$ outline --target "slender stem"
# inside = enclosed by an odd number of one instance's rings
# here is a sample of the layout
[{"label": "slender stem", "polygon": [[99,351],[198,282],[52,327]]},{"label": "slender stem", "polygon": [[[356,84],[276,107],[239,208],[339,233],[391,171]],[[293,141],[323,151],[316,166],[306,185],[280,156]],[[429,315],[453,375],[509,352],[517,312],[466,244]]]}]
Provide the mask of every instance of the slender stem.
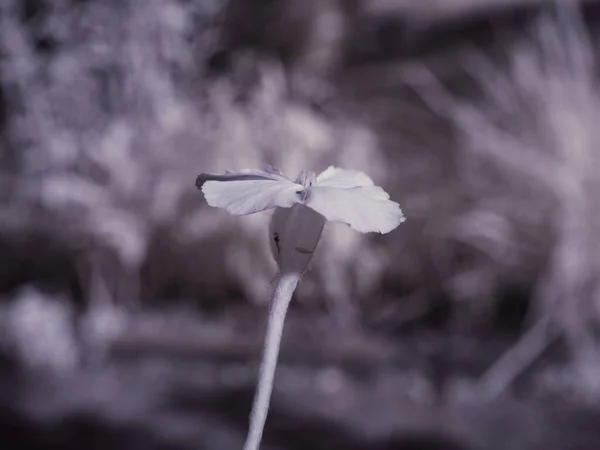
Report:
[{"label": "slender stem", "polygon": [[266,335],[263,347],[263,354],[261,362],[257,387],[251,412],[249,429],[246,441],[244,445],[244,450],[258,450],[260,445],[269,407],[274,378],[286,313],[294,292],[302,275],[298,273],[283,273],[276,276],[275,285],[271,302]]}]

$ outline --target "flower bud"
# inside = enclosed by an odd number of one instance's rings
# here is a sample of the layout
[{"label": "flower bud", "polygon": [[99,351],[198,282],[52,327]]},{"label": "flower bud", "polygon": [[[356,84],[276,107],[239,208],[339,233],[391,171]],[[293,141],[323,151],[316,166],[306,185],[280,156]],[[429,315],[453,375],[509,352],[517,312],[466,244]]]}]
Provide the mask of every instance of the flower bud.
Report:
[{"label": "flower bud", "polygon": [[273,214],[270,227],[270,240],[272,252],[281,272],[294,272],[303,274],[308,268],[319,241],[326,221],[325,217],[305,205],[298,203],[290,208],[277,208]]}]

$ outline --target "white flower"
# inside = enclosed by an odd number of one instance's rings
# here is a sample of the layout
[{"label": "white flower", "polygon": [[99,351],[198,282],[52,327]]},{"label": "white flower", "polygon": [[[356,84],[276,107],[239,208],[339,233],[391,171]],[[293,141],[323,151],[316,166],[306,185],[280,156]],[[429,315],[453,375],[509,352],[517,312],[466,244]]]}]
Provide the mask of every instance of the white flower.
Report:
[{"label": "white flower", "polygon": [[196,186],[202,190],[209,205],[222,208],[235,215],[245,215],[275,208],[271,221],[270,234],[271,248],[280,269],[273,294],[257,389],[250,417],[250,426],[244,450],[258,450],[267,416],[285,316],[294,291],[308,267],[321,236],[326,220],[345,223],[356,231],[388,233],[405,220],[399,205],[389,199],[389,195],[362,172],[337,168],[331,166],[317,176],[314,172],[302,171],[294,182],[277,170],[269,166],[264,170],[227,171],[223,174],[201,174],[196,181]]},{"label": "white flower", "polygon": [[226,209],[232,215],[244,215],[275,208],[289,208],[297,204],[302,204],[321,214],[329,221],[346,223],[355,230],[363,233],[370,232],[389,233],[405,220],[404,216],[398,204],[390,200],[389,196],[381,187],[375,186],[370,177],[360,171],[342,169],[331,166],[316,176],[314,172],[302,171],[294,182],[277,170],[269,166],[264,170],[253,170],[227,171],[223,174],[201,174],[196,181],[196,186],[202,190],[209,205]]}]

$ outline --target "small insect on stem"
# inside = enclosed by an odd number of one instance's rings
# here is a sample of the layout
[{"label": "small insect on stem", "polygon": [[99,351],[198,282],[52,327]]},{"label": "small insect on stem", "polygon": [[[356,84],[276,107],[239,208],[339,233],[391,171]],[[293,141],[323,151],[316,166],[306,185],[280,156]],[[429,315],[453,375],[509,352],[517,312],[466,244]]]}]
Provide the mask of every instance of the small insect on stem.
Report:
[{"label": "small insect on stem", "polygon": [[295,289],[309,266],[325,225],[326,221],[341,222],[362,233],[370,232],[389,233],[405,220],[399,205],[389,199],[389,195],[365,174],[359,171],[341,169],[331,166],[318,175],[310,171],[302,171],[294,182],[272,167],[261,170],[228,171],[223,174],[201,174],[196,181],[196,186],[202,190],[209,205],[223,208],[234,215],[245,215],[275,208],[271,222],[271,249],[279,268],[275,281],[256,392],[250,415],[249,433],[243,450],[258,450],[267,416],[285,317]]},{"label": "small insect on stem", "polygon": [[275,243],[277,250],[278,255],[281,252],[279,241],[280,242],[279,234],[275,232],[274,234],[274,238],[273,239]]}]

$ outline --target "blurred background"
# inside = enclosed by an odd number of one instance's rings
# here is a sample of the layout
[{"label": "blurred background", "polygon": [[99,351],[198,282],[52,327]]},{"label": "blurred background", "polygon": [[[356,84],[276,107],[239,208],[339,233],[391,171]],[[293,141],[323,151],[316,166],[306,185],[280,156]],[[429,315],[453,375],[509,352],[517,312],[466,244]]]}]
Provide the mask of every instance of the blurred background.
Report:
[{"label": "blurred background", "polygon": [[328,224],[310,270],[297,292],[288,317],[263,448],[267,450],[373,449],[590,450],[600,448],[600,124],[599,59],[600,3],[593,0],[228,0],[1,0],[0,5],[0,435],[5,449],[229,450],[242,448],[267,317],[269,285],[276,269],[267,241],[269,213],[236,218],[208,206],[193,182],[199,173],[274,165],[293,179],[301,169],[319,171],[331,164],[365,171],[401,205],[408,221],[388,235],[361,235],[340,224]]}]

